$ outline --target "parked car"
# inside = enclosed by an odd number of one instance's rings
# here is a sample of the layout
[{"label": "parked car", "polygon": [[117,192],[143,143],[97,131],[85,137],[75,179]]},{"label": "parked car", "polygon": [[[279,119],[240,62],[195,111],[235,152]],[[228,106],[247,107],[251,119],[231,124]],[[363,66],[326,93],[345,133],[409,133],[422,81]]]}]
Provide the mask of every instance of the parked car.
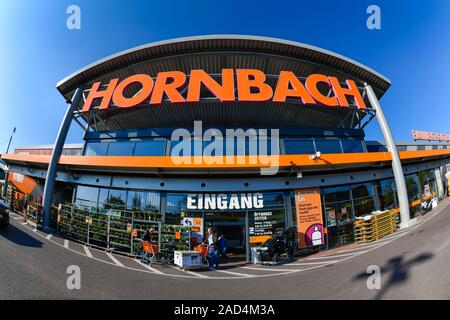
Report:
[{"label": "parked car", "polygon": [[9,223],[9,209],[7,205],[0,199],[0,226],[2,227],[6,227]]}]

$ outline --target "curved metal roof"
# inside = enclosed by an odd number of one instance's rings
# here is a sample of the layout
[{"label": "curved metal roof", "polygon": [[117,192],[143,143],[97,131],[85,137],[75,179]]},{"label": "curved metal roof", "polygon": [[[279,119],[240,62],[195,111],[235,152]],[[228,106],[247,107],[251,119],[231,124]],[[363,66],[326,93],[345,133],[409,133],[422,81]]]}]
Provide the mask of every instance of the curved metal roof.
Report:
[{"label": "curved metal roof", "polygon": [[150,43],[117,53],[93,63],[79,70],[60,81],[57,85],[57,89],[67,98],[79,86],[90,82],[104,75],[134,64],[163,57],[185,54],[193,54],[201,52],[230,51],[239,51],[272,54],[312,62],[353,76],[372,85],[380,98],[391,84],[390,80],[372,69],[348,58],[330,51],[313,46],[297,42],[267,37],[240,35],[206,35],[202,36],[185,37]]}]

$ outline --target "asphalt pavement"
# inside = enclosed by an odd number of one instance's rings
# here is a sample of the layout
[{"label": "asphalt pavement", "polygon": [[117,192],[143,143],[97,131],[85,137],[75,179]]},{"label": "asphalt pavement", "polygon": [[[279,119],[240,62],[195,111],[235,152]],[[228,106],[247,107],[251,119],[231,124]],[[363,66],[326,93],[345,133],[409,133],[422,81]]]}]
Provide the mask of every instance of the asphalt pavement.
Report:
[{"label": "asphalt pavement", "polygon": [[[446,199],[435,209],[426,215],[414,226],[373,243],[362,245],[352,245],[324,252],[298,260],[293,263],[276,266],[263,266],[247,265],[227,266],[214,272],[184,272],[172,266],[143,265],[136,259],[109,253],[66,240],[55,235],[49,235],[22,223],[21,217],[13,214],[8,229],[0,231],[0,299],[188,299],[192,300],[215,299],[248,299],[252,300],[267,299],[450,299],[450,199]],[[81,272],[81,289],[69,289],[67,283],[71,266],[76,266]],[[368,286],[368,266],[372,269],[379,267],[381,271],[380,289]]]}]

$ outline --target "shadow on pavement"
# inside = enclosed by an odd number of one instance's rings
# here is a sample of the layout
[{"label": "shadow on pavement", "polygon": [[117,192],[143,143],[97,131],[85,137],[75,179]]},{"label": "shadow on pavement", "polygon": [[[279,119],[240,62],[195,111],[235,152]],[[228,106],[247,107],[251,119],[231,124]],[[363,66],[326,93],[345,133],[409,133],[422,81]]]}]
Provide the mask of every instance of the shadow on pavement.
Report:
[{"label": "shadow on pavement", "polygon": [[0,239],[4,238],[19,245],[28,247],[39,248],[43,247],[43,243],[40,241],[29,235],[15,226],[11,224],[9,224],[7,228],[1,229],[0,230]]},{"label": "shadow on pavement", "polygon": [[[374,299],[378,300],[383,298],[384,294],[388,291],[390,287],[400,284],[404,282],[409,278],[411,269],[413,266],[424,262],[432,258],[434,254],[428,253],[422,253],[408,260],[405,260],[404,255],[397,256],[390,259],[385,265],[381,267],[381,274],[389,273],[389,278],[381,283],[381,289],[379,289],[377,294]],[[371,274],[364,272],[355,277],[353,281],[359,281],[368,279]]]}]

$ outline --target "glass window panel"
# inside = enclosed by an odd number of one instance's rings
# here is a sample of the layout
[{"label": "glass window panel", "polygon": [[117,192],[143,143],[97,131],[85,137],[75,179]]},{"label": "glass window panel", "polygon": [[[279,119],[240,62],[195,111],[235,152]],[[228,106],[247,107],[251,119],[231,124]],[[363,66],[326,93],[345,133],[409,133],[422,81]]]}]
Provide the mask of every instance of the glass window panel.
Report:
[{"label": "glass window panel", "polygon": [[344,153],[352,153],[365,152],[363,145],[363,142],[360,140],[341,140],[342,146]]},{"label": "glass window panel", "polygon": [[125,209],[126,205],[126,190],[116,189],[111,189],[110,188],[108,197],[105,204],[105,208],[108,209]]},{"label": "glass window panel", "polygon": [[119,141],[117,142],[109,142],[109,146],[107,151],[107,155],[114,156],[130,156],[132,155],[133,147],[134,142],[126,141]]},{"label": "glass window panel", "polygon": [[171,207],[186,208],[187,204],[187,194],[167,194],[167,198],[166,196],[167,202],[167,208]]},{"label": "glass window panel", "polygon": [[166,141],[164,140],[146,140],[142,141],[135,141],[134,155],[137,156],[161,156],[165,155],[166,145]]},{"label": "glass window panel", "polygon": [[264,207],[269,206],[277,206],[284,205],[284,194],[282,193],[263,193]]},{"label": "glass window panel", "polygon": [[412,174],[405,177],[408,194],[410,206],[410,214],[411,218],[413,218],[419,214],[420,214],[421,209],[421,205],[420,201],[416,201],[420,199],[419,188],[419,184],[418,177],[416,174]]},{"label": "glass window panel", "polygon": [[341,145],[339,140],[315,140],[316,146],[316,150],[321,152],[322,153],[326,154],[327,153],[342,153]]},{"label": "glass window panel", "polygon": [[315,152],[314,143],[313,145],[313,140],[291,139],[284,139],[284,143],[285,151],[286,154],[314,154]]},{"label": "glass window panel", "polygon": [[365,197],[367,198],[362,198],[354,200],[354,212],[356,217],[366,214],[372,213],[375,210],[373,198],[371,197]]},{"label": "glass window panel", "polygon": [[105,156],[106,154],[108,143],[100,142],[90,142],[86,144],[86,147],[84,155],[89,156]]},{"label": "glass window panel", "polygon": [[160,194],[157,192],[151,192],[139,191],[129,190],[127,198],[127,208],[134,210],[141,210],[155,212],[160,212]]},{"label": "glass window panel", "polygon": [[[202,154],[202,150],[200,150],[200,153],[196,151],[195,146],[194,140],[192,138],[190,141],[176,140],[172,140],[170,143],[170,154],[176,156],[201,156]],[[174,150],[176,146],[178,146],[175,151],[174,153]],[[202,142],[200,142],[201,144],[202,146]]]},{"label": "glass window panel", "polygon": [[325,197],[325,201],[328,202],[334,202],[351,200],[350,193],[350,187],[348,186],[341,186],[339,187],[325,188],[323,190]]},{"label": "glass window panel", "polygon": [[325,210],[327,222],[327,226],[333,226],[345,224],[351,222],[353,218],[352,205],[351,201],[342,201],[344,202],[326,203]]},{"label": "glass window panel", "polygon": [[418,179],[417,175],[415,173],[414,175],[410,175],[406,176],[406,182],[409,200],[411,202],[415,200],[419,199]]},{"label": "glass window panel", "polygon": [[97,201],[98,197],[99,189],[95,187],[91,187],[79,185],[78,187],[77,185],[76,202],[77,204],[88,207],[91,207],[95,209],[97,208]]},{"label": "glass window panel", "polygon": [[366,197],[371,197],[373,194],[373,190],[372,185],[371,183],[367,183],[365,184],[353,185],[352,188],[352,194],[354,199],[356,199]]},{"label": "glass window panel", "polygon": [[392,209],[397,207],[396,198],[396,190],[395,181],[392,179],[385,179],[387,180],[383,180],[379,181],[378,191],[380,202],[380,208],[381,210],[385,210]]}]

